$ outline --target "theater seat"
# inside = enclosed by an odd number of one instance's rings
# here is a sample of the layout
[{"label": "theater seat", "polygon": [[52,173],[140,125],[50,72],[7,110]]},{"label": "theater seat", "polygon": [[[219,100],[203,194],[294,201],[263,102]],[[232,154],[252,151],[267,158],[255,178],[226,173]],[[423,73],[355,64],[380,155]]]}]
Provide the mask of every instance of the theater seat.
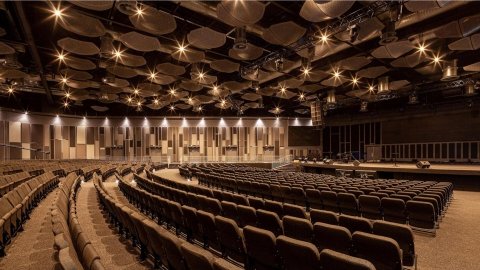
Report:
[{"label": "theater seat", "polygon": [[398,243],[402,251],[403,265],[410,266],[414,266],[415,264],[416,255],[415,252],[414,237],[413,233],[410,227],[406,225],[393,223],[385,221],[375,221],[373,224],[373,232],[375,235],[379,235],[392,238]]},{"label": "theater seat", "polygon": [[371,262],[377,270],[402,270],[402,259],[401,250],[397,242],[391,238],[362,232],[355,232],[352,236],[352,240],[355,251],[355,256],[362,258]]},{"label": "theater seat", "polygon": [[239,223],[238,225],[243,228],[244,227],[248,225],[255,226],[257,225],[257,219],[256,212],[255,208],[247,206],[239,205],[238,204],[237,208]]},{"label": "theater seat", "polygon": [[327,249],[331,249],[343,253],[347,254],[351,251],[352,243],[352,236],[350,232],[347,228],[335,225],[318,222],[314,224],[314,243],[320,251]]},{"label": "theater seat", "polygon": [[188,269],[198,269],[213,270],[213,264],[215,259],[213,255],[209,252],[197,246],[193,245],[189,243],[183,243],[181,247],[182,254]]},{"label": "theater seat", "polygon": [[346,270],[376,270],[374,265],[368,261],[360,258],[354,257],[341,253],[328,249],[324,249],[320,254],[320,259],[319,263],[320,269],[325,270],[341,270],[339,269]]},{"label": "theater seat", "polygon": [[360,195],[358,199],[359,201],[359,209],[362,216],[366,218],[373,219],[382,219],[381,204],[380,198],[376,196],[366,195]]},{"label": "theater seat", "polygon": [[313,226],[310,221],[306,219],[289,216],[284,216],[282,220],[283,225],[284,235],[292,238],[304,241],[311,242],[313,237]]},{"label": "theater seat", "polygon": [[277,246],[280,256],[283,261],[283,269],[288,270],[296,270],[300,269],[305,270],[317,270],[320,256],[318,249],[311,243],[295,239],[285,236],[279,236],[277,239]]},{"label": "theater seat", "polygon": [[370,221],[368,219],[359,217],[344,215],[340,215],[339,220],[339,225],[345,227],[350,230],[352,234],[357,231],[360,231],[370,233],[372,232],[372,225]]},{"label": "theater seat", "polygon": [[245,245],[243,239],[243,235],[242,231],[234,220],[230,219],[220,216],[216,216],[215,219],[216,230],[218,234],[221,250],[223,257],[231,257],[235,260],[241,262],[245,262]]},{"label": "theater seat", "polygon": [[270,211],[262,210],[258,210],[256,211],[257,219],[257,223],[258,227],[267,230],[271,231],[276,236],[283,234],[283,229],[281,221],[279,217],[276,213]]},{"label": "theater seat", "polygon": [[406,211],[405,203],[402,199],[394,198],[382,198],[381,201],[384,216],[384,220],[398,223],[402,223],[405,224],[407,219],[405,209]]},{"label": "theater seat", "polygon": [[338,216],[336,213],[329,211],[314,209],[310,211],[310,217],[312,224],[315,224],[316,222],[320,222],[334,225],[338,225]]},{"label": "theater seat", "polygon": [[244,235],[249,264],[252,268],[250,269],[280,269],[280,261],[278,255],[276,243],[276,238],[274,234],[270,231],[250,226],[246,226],[243,231]]},{"label": "theater seat", "polygon": [[431,203],[427,202],[411,200],[412,201],[408,201],[406,206],[409,219],[409,225],[415,227],[423,229],[432,230],[434,231],[436,226],[435,213],[434,207]]}]

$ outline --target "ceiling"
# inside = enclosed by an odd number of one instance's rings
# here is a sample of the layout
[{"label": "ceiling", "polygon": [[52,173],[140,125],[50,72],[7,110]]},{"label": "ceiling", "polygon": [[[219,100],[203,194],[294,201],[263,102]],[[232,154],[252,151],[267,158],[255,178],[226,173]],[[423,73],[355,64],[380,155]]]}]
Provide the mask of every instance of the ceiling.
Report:
[{"label": "ceiling", "polygon": [[[421,103],[463,102],[470,100],[480,85],[477,78],[480,70],[480,14],[480,2],[440,1],[407,1],[403,3],[378,1],[238,1],[164,1],[160,2],[134,1],[65,1],[59,2],[29,1],[0,3],[0,57],[2,64],[0,68],[0,106],[22,110],[81,115],[183,115],[310,116],[310,102],[321,99],[326,113],[359,113],[362,104],[370,109],[406,106],[413,96]],[[465,95],[467,83],[473,89]]]}]

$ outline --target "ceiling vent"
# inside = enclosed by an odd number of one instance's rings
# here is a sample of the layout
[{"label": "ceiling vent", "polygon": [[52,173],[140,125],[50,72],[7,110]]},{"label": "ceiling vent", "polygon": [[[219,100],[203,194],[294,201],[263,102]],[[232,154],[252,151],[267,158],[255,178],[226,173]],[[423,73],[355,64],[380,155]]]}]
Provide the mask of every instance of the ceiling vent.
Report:
[{"label": "ceiling vent", "polygon": [[443,69],[443,75],[441,79],[441,81],[448,81],[455,80],[459,78],[458,71],[457,63],[457,59],[456,59],[449,61],[445,61]]}]

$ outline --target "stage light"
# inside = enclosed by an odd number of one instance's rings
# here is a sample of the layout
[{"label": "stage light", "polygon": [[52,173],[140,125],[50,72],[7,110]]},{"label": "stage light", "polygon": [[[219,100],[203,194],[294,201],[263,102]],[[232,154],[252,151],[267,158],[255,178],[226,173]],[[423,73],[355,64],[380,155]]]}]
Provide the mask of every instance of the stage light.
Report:
[{"label": "stage light", "polygon": [[307,67],[303,68],[303,74],[306,76],[308,76],[310,72],[311,69]]},{"label": "stage light", "polygon": [[169,90],[171,91],[169,91],[171,95],[175,95],[176,94],[176,90],[173,88],[171,89]]},{"label": "stage light", "polygon": [[25,110],[24,115],[28,115],[28,111],[26,111]]},{"label": "stage light", "polygon": [[61,80],[62,83],[66,84],[68,81],[67,77],[62,77]]},{"label": "stage light", "polygon": [[63,104],[66,109],[69,105],[68,101],[65,101],[64,104]]},{"label": "stage light", "polygon": [[225,108],[226,102],[225,100],[221,100],[221,105],[222,109],[224,106]]},{"label": "stage light", "polygon": [[280,90],[281,93],[284,94],[286,93],[286,88],[282,86]]},{"label": "stage light", "polygon": [[137,107],[138,105],[140,107],[142,104],[139,100],[137,103]]},{"label": "stage light", "polygon": [[214,95],[218,95],[219,93],[219,87],[215,85],[213,87],[213,93]]},{"label": "stage light", "polygon": [[175,109],[175,106],[174,105],[170,105],[170,108],[168,108],[172,111],[176,110]]},{"label": "stage light", "polygon": [[359,81],[358,80],[356,77],[353,77],[352,80],[352,84],[355,86],[357,86]]},{"label": "stage light", "polygon": [[67,92],[66,91],[65,96],[67,99],[71,97],[71,93]]},{"label": "stage light", "polygon": [[425,54],[428,46],[426,45],[424,44],[426,43],[419,43],[417,48],[417,52],[421,54]]},{"label": "stage light", "polygon": [[133,97],[128,97],[127,100],[130,104],[131,103],[133,99],[131,98]]},{"label": "stage light", "polygon": [[198,78],[201,79],[203,79],[205,75],[203,72],[199,72],[198,74]]},{"label": "stage light", "polygon": [[58,52],[57,55],[57,60],[61,62],[64,62],[65,60],[66,55],[62,52]]},{"label": "stage light", "polygon": [[302,101],[306,98],[305,97],[304,93],[300,93],[299,98],[300,101]]},{"label": "stage light", "polygon": [[10,85],[7,89],[7,90],[9,94],[13,94],[14,92],[14,88],[11,86]]},{"label": "stage light", "polygon": [[320,38],[321,42],[323,43],[327,43],[329,40],[329,36],[325,33],[321,33]]},{"label": "stage light", "polygon": [[333,75],[335,79],[338,79],[339,78],[341,74],[339,70],[335,70],[337,71],[334,71]]},{"label": "stage light", "polygon": [[187,47],[182,44],[178,44],[177,52],[182,53],[184,53],[186,49],[186,48]]},{"label": "stage light", "polygon": [[158,105],[159,104],[159,100],[158,99],[154,99],[153,101],[155,105]]},{"label": "stage light", "polygon": [[137,95],[138,95],[140,91],[138,90],[140,89],[134,88],[134,94]]},{"label": "stage light", "polygon": [[57,7],[53,6],[52,8],[52,12],[55,17],[56,19],[57,17],[57,19],[62,17],[63,15],[63,10],[59,8],[61,7],[59,6]]},{"label": "stage light", "polygon": [[280,113],[280,107],[277,106],[277,108],[276,106],[274,111],[275,113],[276,114]]},{"label": "stage light", "polygon": [[374,86],[373,85],[369,85],[368,91],[369,90],[371,92],[375,91],[374,90]]}]

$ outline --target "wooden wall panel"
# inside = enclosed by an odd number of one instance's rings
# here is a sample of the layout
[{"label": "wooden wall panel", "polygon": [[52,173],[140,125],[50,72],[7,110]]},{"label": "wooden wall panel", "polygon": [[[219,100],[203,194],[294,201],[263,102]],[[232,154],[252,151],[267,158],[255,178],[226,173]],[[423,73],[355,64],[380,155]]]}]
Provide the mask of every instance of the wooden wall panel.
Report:
[{"label": "wooden wall panel", "polygon": [[[78,126],[77,129],[77,144],[86,144],[86,127],[82,126]],[[77,152],[78,154],[78,151]]]},{"label": "wooden wall panel", "polygon": [[9,122],[9,140],[8,138],[9,143],[21,143],[21,122]]}]

